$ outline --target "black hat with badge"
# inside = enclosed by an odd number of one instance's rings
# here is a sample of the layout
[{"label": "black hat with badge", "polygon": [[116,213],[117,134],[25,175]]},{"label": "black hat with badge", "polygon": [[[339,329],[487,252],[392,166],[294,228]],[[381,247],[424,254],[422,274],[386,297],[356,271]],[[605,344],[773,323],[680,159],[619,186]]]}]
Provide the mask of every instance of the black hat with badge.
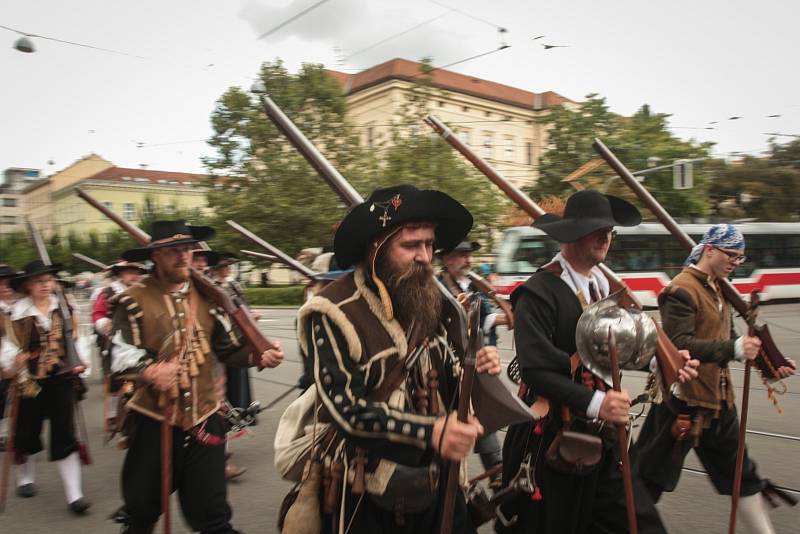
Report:
[{"label": "black hat with badge", "polygon": [[63,265],[59,263],[47,265],[40,259],[36,259],[26,264],[23,270],[10,279],[10,286],[16,291],[21,288],[25,281],[33,277],[45,274],[52,274],[54,275],[63,269]]},{"label": "black hat with badge", "polygon": [[595,190],[587,189],[576,192],[567,199],[563,216],[549,213],[542,215],[533,222],[532,226],[541,230],[560,243],[569,243],[574,242],[600,229],[618,226],[635,226],[641,223],[641,214],[634,205],[620,198],[611,195],[607,195]]},{"label": "black hat with badge", "polygon": [[209,239],[215,235],[215,231],[211,227],[187,225],[184,219],[169,221],[156,221],[152,223],[150,231],[151,241],[144,247],[127,250],[122,254],[122,258],[131,262],[140,262],[149,259],[153,250],[160,248],[189,244],[195,244]]},{"label": "black hat with badge", "polygon": [[334,238],[334,250],[338,266],[345,269],[364,260],[368,246],[378,236],[402,225],[415,222],[429,222],[436,225],[435,234],[437,248],[447,249],[455,247],[469,232],[473,223],[472,215],[462,204],[443,192],[432,190],[422,190],[410,185],[399,185],[374,190],[365,201],[350,210],[339,225]]}]

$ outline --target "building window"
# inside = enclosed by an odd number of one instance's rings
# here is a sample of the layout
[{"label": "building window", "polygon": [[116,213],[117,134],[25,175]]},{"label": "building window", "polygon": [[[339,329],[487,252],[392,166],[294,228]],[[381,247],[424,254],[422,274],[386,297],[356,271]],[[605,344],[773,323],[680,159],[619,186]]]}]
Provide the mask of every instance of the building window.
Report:
[{"label": "building window", "polygon": [[155,213],[158,208],[157,204],[154,200],[147,198],[144,204],[144,217],[151,217]]},{"label": "building window", "polygon": [[113,210],[113,203],[110,201],[102,201],[101,203],[107,208],[110,210]]},{"label": "building window", "polygon": [[526,141],[525,147],[526,151],[526,165],[530,165],[529,166],[533,165],[533,142],[531,141]]},{"label": "building window", "polygon": [[506,136],[504,141],[505,143],[504,149],[505,159],[508,161],[514,161],[515,157],[515,153],[514,138],[510,136]]},{"label": "building window", "polygon": [[420,128],[419,125],[415,124],[411,124],[409,129],[410,133],[411,136],[414,137],[418,136],[420,132]]},{"label": "building window", "polygon": [[368,126],[366,131],[367,145],[368,148],[373,148],[375,144],[375,130],[374,126]]},{"label": "building window", "polygon": [[493,136],[491,132],[483,132],[483,140],[482,144],[483,150],[483,158],[491,158],[492,156]]},{"label": "building window", "polygon": [[10,216],[6,215],[1,217],[0,218],[0,224],[7,225],[13,225],[17,224],[17,218],[14,216]]},{"label": "building window", "polygon": [[136,213],[135,205],[132,203],[123,203],[123,217],[127,220],[131,221],[135,219]]},{"label": "building window", "polygon": [[2,201],[2,207],[16,207],[17,205],[17,199],[13,198],[3,198]]},{"label": "building window", "polygon": [[164,206],[164,210],[167,215],[172,215],[176,212],[176,208],[174,204],[168,204]]},{"label": "building window", "polygon": [[471,143],[471,134],[470,130],[466,129],[462,129],[462,130],[458,132],[458,137],[461,142],[469,146]]}]

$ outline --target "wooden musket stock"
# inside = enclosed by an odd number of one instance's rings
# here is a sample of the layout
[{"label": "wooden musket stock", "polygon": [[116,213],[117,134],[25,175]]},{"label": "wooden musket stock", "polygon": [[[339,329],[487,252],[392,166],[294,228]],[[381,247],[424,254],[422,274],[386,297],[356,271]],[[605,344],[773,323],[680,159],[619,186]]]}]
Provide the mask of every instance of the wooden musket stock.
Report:
[{"label": "wooden musket stock", "polygon": [[[519,207],[535,220],[546,212],[532,200],[532,199],[502,176],[461,141],[444,123],[434,116],[430,115],[424,121],[457,151],[461,154],[498,187]],[[656,322],[658,341],[656,356],[662,380],[662,385],[668,392],[670,386],[678,380],[678,371],[684,366],[684,359],[666,334]],[[642,309],[642,305],[623,281],[606,265],[601,263],[597,266],[609,281],[611,293],[621,289],[625,290],[624,306]]]},{"label": "wooden musket stock", "polygon": [[[245,303],[240,299],[232,297],[222,288],[213,281],[192,267],[190,271],[192,281],[199,292],[225,311],[234,321],[253,350],[254,355],[259,356],[267,350],[276,349],[276,345],[262,334]],[[136,241],[139,245],[144,246],[150,242],[150,236],[145,232],[118,215],[84,191],[76,187],[77,195],[118,225]]]},{"label": "wooden musket stock", "polygon": [[[677,223],[652,195],[633,175],[606,146],[601,140],[595,139],[592,146],[646,207],[679,243],[683,247],[689,252],[696,244],[690,236],[683,231]],[[762,342],[762,356],[756,359],[756,363],[765,378],[769,380],[776,380],[780,378],[776,373],[777,368],[784,366],[791,367],[790,363],[777,347],[766,324],[753,326],[754,335],[760,338]],[[727,278],[718,278],[719,286],[724,297],[742,317],[748,317],[749,305]]]}]

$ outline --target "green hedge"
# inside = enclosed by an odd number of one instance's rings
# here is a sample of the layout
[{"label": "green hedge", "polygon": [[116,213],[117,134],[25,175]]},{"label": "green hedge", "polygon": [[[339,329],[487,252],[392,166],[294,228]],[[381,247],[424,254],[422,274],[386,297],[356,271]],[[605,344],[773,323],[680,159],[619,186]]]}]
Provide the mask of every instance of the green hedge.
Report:
[{"label": "green hedge", "polygon": [[282,286],[262,288],[245,288],[244,291],[245,298],[250,306],[299,306],[303,304],[303,298],[305,285],[294,285],[292,286]]}]

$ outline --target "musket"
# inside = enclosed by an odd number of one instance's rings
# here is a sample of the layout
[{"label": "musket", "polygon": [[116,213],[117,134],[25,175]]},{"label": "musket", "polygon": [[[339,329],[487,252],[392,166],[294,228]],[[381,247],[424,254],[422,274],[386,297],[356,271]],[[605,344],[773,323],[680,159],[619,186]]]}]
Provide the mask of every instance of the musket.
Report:
[{"label": "musket", "polygon": [[99,261],[85,255],[78,253],[73,252],[72,256],[93,266],[103,271],[107,270],[111,267]]},{"label": "musket", "polygon": [[[429,115],[424,121],[456,150],[460,153],[497,186],[519,207],[535,220],[545,214],[544,210],[539,206],[526,194],[502,176],[485,161],[468,147],[441,121],[433,115]],[[657,347],[656,356],[662,380],[662,387],[668,392],[670,386],[678,380],[678,371],[684,366],[684,359],[661,327],[654,321],[657,331]],[[625,291],[623,305],[627,307],[643,308],[641,303],[620,277],[602,262],[598,267],[609,282],[611,293],[621,289]]]},{"label": "musket", "polygon": [[[208,277],[194,269],[190,268],[192,282],[201,294],[220,307],[232,318],[239,328],[247,342],[253,350],[253,354],[259,356],[268,350],[277,348],[275,344],[262,334],[243,300],[230,294]],[[77,186],[75,190],[78,196],[118,225],[138,243],[143,246],[147,245],[150,241],[150,236],[145,232],[118,215]]]},{"label": "musket", "polygon": [[309,279],[315,279],[315,273],[310,269],[284,252],[237,223],[231,220],[227,220],[226,223],[242,235],[260,246],[266,250],[272,255],[278,258],[278,260]]},{"label": "musket", "polygon": [[[607,147],[601,140],[595,139],[592,146],[608,164],[668,231],[679,243],[682,247],[689,251],[697,244],[684,232],[677,223],[652,195],[631,173]],[[779,350],[769,330],[768,325],[753,325],[754,335],[760,339],[762,344],[760,356],[756,360],[756,364],[766,380],[775,381],[781,379],[776,370],[781,367],[795,367]],[[718,278],[720,289],[723,296],[742,317],[747,318],[749,310],[749,305],[727,278]]]},{"label": "musket", "polygon": [[[623,473],[623,479],[629,534],[638,534],[637,525],[633,486],[628,441],[627,424],[616,424],[617,436],[619,442],[621,465]],[[621,392],[621,375],[615,334],[612,326],[608,327],[608,340],[612,379],[612,386],[615,392]]]},{"label": "musket", "polygon": [[[732,493],[731,498],[731,508],[729,520],[729,534],[735,534],[738,503],[740,497],[745,446],[750,387],[751,372],[753,360],[747,359],[745,365],[740,417],[738,442]],[[760,301],[758,293],[755,289],[751,292],[749,311],[745,319],[748,325],[748,336],[755,336],[755,331],[757,314]]]},{"label": "musket", "polygon": [[[71,373],[73,369],[86,366],[81,361],[77,353],[74,340],[73,322],[69,304],[61,284],[57,283],[54,286],[54,293],[57,300],[58,309],[62,319],[62,335],[65,353],[64,357],[66,366],[63,373]],[[53,266],[40,233],[30,219],[26,218],[26,222],[30,234],[32,238],[40,260],[47,266]]]},{"label": "musket", "polygon": [[498,296],[494,288],[488,281],[473,271],[468,271],[467,276],[480,291],[485,294],[502,310],[506,317],[507,321],[506,325],[508,330],[512,330],[514,325],[513,309],[509,301]]},{"label": "musket", "polygon": [[[466,423],[468,418],[475,374],[477,352],[481,349],[483,336],[480,327],[480,301],[477,295],[473,293],[469,307],[468,321],[468,340],[462,363],[462,374],[460,382],[459,397],[457,411],[457,418],[459,422]],[[451,534],[455,502],[460,476],[460,461],[454,460],[449,462],[448,469],[448,475],[444,503],[442,509],[442,519],[440,525],[440,534]]]},{"label": "musket", "polygon": [[275,262],[279,262],[279,259],[275,256],[265,253],[248,250],[244,249],[240,249],[241,253],[251,257],[266,261]]},{"label": "musket", "polygon": [[248,250],[240,249],[240,252],[251,257],[268,261],[281,263],[286,266],[295,270],[299,274],[307,278],[311,282],[316,282],[318,278],[316,273],[307,268],[301,263],[297,262],[302,266],[302,270],[297,268],[292,264],[288,264],[282,261],[282,259],[270,254]]}]

